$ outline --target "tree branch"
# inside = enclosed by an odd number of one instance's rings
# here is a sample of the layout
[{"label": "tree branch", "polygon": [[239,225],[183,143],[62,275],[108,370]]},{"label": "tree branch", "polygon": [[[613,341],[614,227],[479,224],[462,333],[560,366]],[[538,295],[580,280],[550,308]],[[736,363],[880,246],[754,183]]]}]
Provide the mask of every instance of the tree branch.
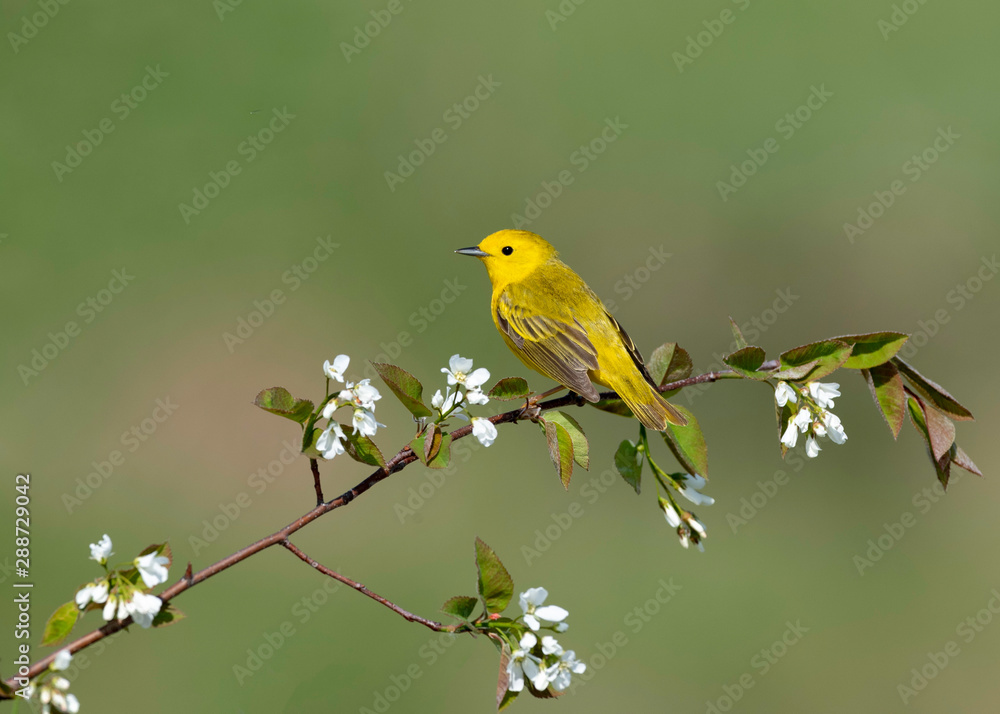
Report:
[{"label": "tree branch", "polygon": [[388,608],[408,621],[421,624],[436,632],[454,632],[463,630],[463,625],[450,626],[415,615],[370,590],[363,585],[330,569],[311,558],[287,539],[280,543],[301,560],[320,572],[354,589]]},{"label": "tree branch", "polygon": [[[314,508],[281,529],[245,547],[192,575],[189,569],[181,579],[159,595],[165,605],[187,590],[274,545],[282,545],[321,572],[346,584],[392,609],[409,621],[418,622],[437,631],[457,631],[452,628],[411,614],[358,584],[316,563],[289,542],[290,536],[327,513],[349,504],[377,484],[418,459],[409,446],[405,446],[387,463],[385,469],[380,468],[337,498],[324,503],[319,477],[318,461],[310,459],[318,503]],[[131,617],[121,621],[114,620],[60,648],[75,653],[133,624]],[[665,384],[658,388],[661,393],[694,385],[738,376],[732,369],[710,372]],[[587,402],[577,394],[571,392],[566,395],[541,402],[537,406],[542,411],[568,406],[583,406]],[[489,421],[496,425],[516,422],[524,416],[524,408],[518,408],[490,417]],[[32,679],[42,673],[55,658],[55,652],[32,664],[27,676]],[[472,424],[450,431],[452,442],[472,434]],[[619,396],[614,392],[601,392],[600,399],[615,399]],[[772,361],[763,363],[761,370],[772,368],[777,362]],[[13,678],[7,678],[7,685],[15,686]]]}]

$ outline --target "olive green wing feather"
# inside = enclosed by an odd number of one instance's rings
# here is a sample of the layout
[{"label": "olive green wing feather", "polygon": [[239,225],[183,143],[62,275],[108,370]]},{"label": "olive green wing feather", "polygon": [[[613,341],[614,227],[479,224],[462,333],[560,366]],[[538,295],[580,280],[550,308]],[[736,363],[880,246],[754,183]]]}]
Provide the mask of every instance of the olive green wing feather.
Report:
[{"label": "olive green wing feather", "polygon": [[508,337],[519,352],[541,372],[593,402],[599,401],[599,394],[587,375],[589,371],[598,367],[597,351],[582,325],[574,319],[565,320],[551,317],[535,312],[525,306],[527,302],[519,289],[510,285],[497,301],[497,319],[499,327]]}]

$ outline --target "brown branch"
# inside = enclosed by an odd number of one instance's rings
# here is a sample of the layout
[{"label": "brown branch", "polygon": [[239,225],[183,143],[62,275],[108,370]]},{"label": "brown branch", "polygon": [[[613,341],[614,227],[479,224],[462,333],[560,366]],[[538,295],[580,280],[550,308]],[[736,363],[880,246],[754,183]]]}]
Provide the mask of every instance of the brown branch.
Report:
[{"label": "brown branch", "polygon": [[321,483],[321,478],[317,460],[311,457],[310,461],[310,465],[314,480],[314,484],[317,500],[317,506],[321,506],[324,500]]},{"label": "brown branch", "polygon": [[[290,536],[327,513],[350,503],[378,483],[404,468],[418,458],[406,445],[383,468],[379,468],[355,486],[331,501],[323,502],[319,482],[317,461],[310,459],[319,501],[317,506],[283,528],[245,547],[192,575],[189,569],[181,579],[159,595],[165,605],[185,591],[262,551],[274,545],[282,545],[316,568],[380,602],[410,620],[435,629],[433,625],[444,626],[411,614],[350,580],[316,564],[288,541]],[[60,648],[75,653],[133,624],[131,617],[121,621],[114,620]],[[658,388],[662,392],[738,376],[731,370],[720,370],[665,384]],[[564,396],[544,401],[536,406],[543,411],[571,405],[583,406],[586,402],[582,397],[572,392]],[[494,425],[517,422],[524,415],[524,409],[520,407],[488,418]],[[54,659],[54,653],[32,664],[27,676],[32,679],[42,673]],[[452,442],[470,435],[473,427],[469,424],[450,432]],[[604,392],[599,395],[604,399],[618,399],[616,392]],[[762,370],[771,368],[776,364],[772,361],[760,366]],[[8,678],[7,684],[14,686],[13,678]]]},{"label": "brown branch", "polygon": [[320,572],[354,589],[388,608],[408,621],[421,624],[436,632],[448,632],[452,633],[463,630],[465,625],[457,625],[451,626],[427,619],[409,612],[357,582],[330,569],[311,558],[287,539],[280,543],[301,560]]}]

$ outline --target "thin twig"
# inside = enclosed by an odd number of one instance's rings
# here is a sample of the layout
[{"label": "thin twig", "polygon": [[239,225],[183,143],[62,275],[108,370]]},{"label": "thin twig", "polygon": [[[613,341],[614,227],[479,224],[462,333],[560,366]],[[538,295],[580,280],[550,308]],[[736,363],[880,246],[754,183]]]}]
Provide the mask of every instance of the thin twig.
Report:
[{"label": "thin twig", "polygon": [[314,484],[317,500],[316,505],[319,506],[324,502],[324,498],[321,483],[321,479],[317,459],[310,459],[310,465],[314,480]]},{"label": "thin twig", "polygon": [[456,632],[461,626],[451,626],[427,619],[409,612],[357,582],[328,568],[311,558],[287,539],[280,543],[301,560],[320,572],[354,589],[388,608],[408,621],[421,624],[436,632]]},{"label": "thin twig", "polygon": [[[405,446],[387,463],[337,498],[323,503],[319,487],[317,462],[312,460],[313,473],[320,502],[312,509],[281,529],[245,547],[192,575],[189,570],[181,579],[159,595],[164,606],[185,591],[274,545],[293,546],[287,541],[290,536],[327,513],[350,503],[380,482],[418,459],[409,446]],[[133,624],[130,617],[120,621],[114,620],[60,648],[75,653]],[[737,376],[732,370],[720,370],[660,385],[659,391],[664,392],[689,386]],[[574,392],[542,402],[536,406],[542,411],[573,405],[582,405],[586,402]],[[491,417],[489,421],[496,425],[517,422],[523,414],[524,409],[520,407]],[[44,672],[55,657],[54,652],[30,666],[27,676],[33,678]],[[385,605],[414,622],[437,624],[398,609],[388,601],[383,601]],[[470,435],[473,427],[469,424],[450,432],[452,442]],[[616,392],[604,392],[599,395],[603,399],[618,399]],[[379,596],[359,588],[354,588],[382,602]],[[764,370],[774,367],[773,361],[760,366]],[[311,564],[310,560],[298,551],[297,555]],[[7,685],[16,686],[12,678],[8,678]],[[331,571],[325,574],[341,579]],[[348,584],[354,581],[340,580]]]}]

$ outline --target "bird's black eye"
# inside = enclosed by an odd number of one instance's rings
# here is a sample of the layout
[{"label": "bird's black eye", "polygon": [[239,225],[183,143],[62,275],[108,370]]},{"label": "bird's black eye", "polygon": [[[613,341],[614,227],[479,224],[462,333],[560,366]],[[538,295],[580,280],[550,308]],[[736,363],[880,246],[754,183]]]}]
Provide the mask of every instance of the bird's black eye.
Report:
[{"label": "bird's black eye", "polygon": [[501,252],[505,255],[508,256],[512,254],[514,249],[510,246],[507,246],[503,247]]}]

